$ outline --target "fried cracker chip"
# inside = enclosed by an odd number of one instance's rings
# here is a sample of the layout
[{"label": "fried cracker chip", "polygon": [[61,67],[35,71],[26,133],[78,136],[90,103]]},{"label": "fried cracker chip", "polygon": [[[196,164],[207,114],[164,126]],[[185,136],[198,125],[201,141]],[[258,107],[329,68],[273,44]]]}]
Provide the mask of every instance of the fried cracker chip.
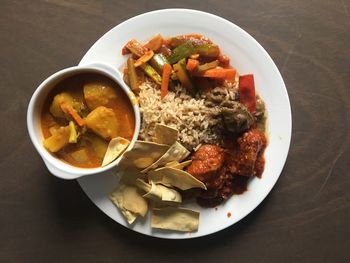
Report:
[{"label": "fried cracker chip", "polygon": [[192,232],[198,230],[199,222],[199,212],[188,209],[169,207],[164,208],[157,208],[153,209],[153,212],[151,220],[151,227],[154,228],[172,230],[186,232]]},{"label": "fried cracker chip", "polygon": [[114,138],[109,142],[108,147],[106,152],[102,163],[102,167],[112,162],[116,159],[123,153],[130,143],[130,141],[124,138],[120,137],[115,137],[117,138]]},{"label": "fried cracker chip", "polygon": [[146,175],[145,174],[140,172],[141,171],[134,167],[127,167],[127,168],[121,171],[118,171],[118,175],[116,176],[120,176],[120,178],[119,183],[122,184],[131,185],[135,185],[137,179],[145,179]]},{"label": "fried cracker chip", "polygon": [[178,169],[182,170],[187,166],[191,164],[192,160],[188,160],[180,163],[176,161],[171,162],[165,165],[165,167],[169,167]]},{"label": "fried cracker chip", "polygon": [[168,150],[168,151],[155,162],[142,171],[143,172],[147,172],[147,171],[156,169],[158,167],[163,166],[168,163],[174,161],[181,161],[187,157],[190,153],[187,149],[178,142],[175,142]]},{"label": "fried cracker chip", "polygon": [[124,169],[127,167],[135,167],[139,169],[143,169],[150,166],[155,162],[168,151],[170,147],[168,145],[149,142],[141,141],[136,141],[133,147],[130,151],[125,152],[119,164],[120,167]]},{"label": "fried cracker chip", "polygon": [[170,145],[174,144],[177,140],[178,139],[179,131],[178,130],[166,125],[160,124],[156,124],[154,132],[155,134],[154,141],[157,143]]},{"label": "fried cracker chip", "polygon": [[110,198],[113,203],[119,208],[121,212],[124,216],[129,224],[132,224],[138,216],[145,216],[148,210],[148,205],[144,198],[139,194],[138,190],[135,186],[131,186],[120,184],[115,191],[110,194]]},{"label": "fried cracker chip", "polygon": [[170,167],[163,167],[156,170],[150,171],[148,174],[148,179],[153,182],[157,184],[162,184],[166,186],[171,186],[176,187],[182,190],[187,190],[193,188],[201,188],[206,190],[207,189],[204,183],[200,181],[187,172],[182,170]]},{"label": "fried cracker chip", "polygon": [[156,201],[162,201],[168,203],[180,203],[182,202],[182,198],[180,194],[174,189],[169,188],[165,186],[152,182],[149,184],[144,181],[140,179],[137,179],[136,184],[138,187],[146,192],[147,193],[142,196]]}]

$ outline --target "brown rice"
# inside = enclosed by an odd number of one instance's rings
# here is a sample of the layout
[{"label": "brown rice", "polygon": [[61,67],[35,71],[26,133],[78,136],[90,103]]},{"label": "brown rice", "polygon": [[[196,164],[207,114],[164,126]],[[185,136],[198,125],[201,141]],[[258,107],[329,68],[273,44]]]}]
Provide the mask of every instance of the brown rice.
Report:
[{"label": "brown rice", "polygon": [[140,86],[140,92],[138,96],[141,114],[141,124],[140,139],[148,141],[153,141],[155,125],[159,123],[175,128],[179,131],[179,140],[187,149],[192,149],[201,143],[218,143],[221,139],[220,122],[217,117],[217,109],[205,105],[205,98],[194,98],[188,94],[184,88],[179,85],[175,87],[174,91],[169,91],[166,97],[161,100],[159,88],[154,86],[152,82],[147,81]]}]

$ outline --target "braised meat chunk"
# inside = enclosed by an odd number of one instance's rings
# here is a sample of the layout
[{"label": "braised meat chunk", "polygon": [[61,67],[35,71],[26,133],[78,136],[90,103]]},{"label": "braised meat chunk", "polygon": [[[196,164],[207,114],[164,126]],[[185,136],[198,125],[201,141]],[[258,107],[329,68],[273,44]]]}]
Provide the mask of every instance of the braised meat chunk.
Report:
[{"label": "braised meat chunk", "polygon": [[205,183],[207,187],[207,191],[201,191],[197,198],[198,203],[203,206],[210,207],[215,206],[222,202],[225,199],[226,195],[222,190],[225,188],[227,181],[228,183],[227,176],[224,172],[223,174],[224,154],[224,149],[218,146],[212,145],[206,144],[208,145],[203,145],[193,154],[192,158],[192,162],[187,169],[187,171],[199,180]]},{"label": "braised meat chunk", "polygon": [[203,145],[192,155],[192,162],[187,169],[188,172],[201,181],[207,186],[207,190],[199,192],[196,200],[201,206],[208,207],[213,207],[221,203],[234,194],[241,194],[246,191],[249,179],[254,176],[261,177],[264,167],[265,162],[263,154],[267,143],[266,138],[264,133],[257,129],[251,129],[236,139],[226,142],[224,148],[213,145]]},{"label": "braised meat chunk", "polygon": [[236,94],[233,90],[229,90],[225,87],[215,87],[211,92],[206,94],[207,100],[206,104],[211,107],[218,109],[217,113],[222,119],[226,132],[231,133],[241,133],[246,131],[250,129],[254,122],[254,116],[248,111],[247,107],[237,101],[236,100]]},{"label": "braised meat chunk", "polygon": [[216,174],[222,166],[224,161],[224,151],[220,146],[206,144],[201,146],[194,154],[192,157],[192,162],[187,169],[188,172],[199,180],[205,183],[211,180],[212,178],[217,176]]},{"label": "braised meat chunk", "polygon": [[233,101],[228,101],[224,103],[223,102],[221,111],[223,118],[224,123],[226,128],[228,132],[233,133],[240,133],[246,131],[251,127],[254,122],[254,118],[250,112],[249,112],[245,106],[240,103]]},{"label": "braised meat chunk", "polygon": [[262,132],[257,129],[253,129],[243,134],[243,136],[238,139],[239,151],[238,165],[237,170],[237,174],[243,176],[256,176],[260,177],[261,176],[260,172],[262,163],[260,158],[262,155],[267,143],[266,138],[263,132]]}]

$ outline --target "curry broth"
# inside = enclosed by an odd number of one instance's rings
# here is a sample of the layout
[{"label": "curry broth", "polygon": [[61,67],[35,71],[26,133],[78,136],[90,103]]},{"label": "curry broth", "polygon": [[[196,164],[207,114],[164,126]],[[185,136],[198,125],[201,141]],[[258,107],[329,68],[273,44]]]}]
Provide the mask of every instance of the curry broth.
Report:
[{"label": "curry broth", "polygon": [[[54,117],[50,112],[50,106],[55,96],[60,93],[65,92],[69,93],[77,102],[86,104],[84,97],[83,88],[84,84],[91,83],[91,82],[111,86],[116,92],[116,98],[111,99],[106,106],[114,111],[118,125],[117,136],[131,140],[135,129],[135,118],[132,106],[128,97],[118,85],[107,77],[98,74],[90,73],[85,73],[68,78],[57,84],[47,98],[44,104],[41,115],[41,128],[43,136],[46,139],[52,136],[50,130],[52,127],[67,126],[68,122],[67,119]],[[74,166],[85,168],[92,168],[101,166],[105,152],[107,148],[109,141],[102,138],[88,130],[88,131],[81,135],[77,143],[70,143],[57,152],[53,154],[60,159]],[[73,157],[74,153],[81,150],[84,150],[86,160],[77,160]],[[90,110],[84,112],[82,117],[86,117]]]}]

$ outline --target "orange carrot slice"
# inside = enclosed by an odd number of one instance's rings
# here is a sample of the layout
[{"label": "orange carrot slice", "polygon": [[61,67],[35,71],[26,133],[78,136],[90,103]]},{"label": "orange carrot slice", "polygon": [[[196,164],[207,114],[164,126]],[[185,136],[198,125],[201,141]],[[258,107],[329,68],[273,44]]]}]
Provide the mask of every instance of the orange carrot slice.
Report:
[{"label": "orange carrot slice", "polygon": [[163,98],[167,95],[168,91],[169,82],[171,73],[172,72],[172,68],[170,64],[165,64],[163,67],[162,81],[161,88],[161,98]]},{"label": "orange carrot slice", "polygon": [[200,73],[196,73],[192,75],[200,77],[205,77],[217,79],[230,80],[234,79],[236,74],[236,70],[232,68],[228,69],[220,68],[213,68],[215,69],[210,69]]},{"label": "orange carrot slice", "polygon": [[84,126],[85,122],[84,121],[79,115],[76,111],[72,106],[66,104],[62,104],[61,107],[62,111],[70,115],[75,121],[79,126]]},{"label": "orange carrot slice", "polygon": [[190,71],[194,71],[198,66],[199,65],[199,61],[195,59],[188,59],[186,66],[186,69]]}]

